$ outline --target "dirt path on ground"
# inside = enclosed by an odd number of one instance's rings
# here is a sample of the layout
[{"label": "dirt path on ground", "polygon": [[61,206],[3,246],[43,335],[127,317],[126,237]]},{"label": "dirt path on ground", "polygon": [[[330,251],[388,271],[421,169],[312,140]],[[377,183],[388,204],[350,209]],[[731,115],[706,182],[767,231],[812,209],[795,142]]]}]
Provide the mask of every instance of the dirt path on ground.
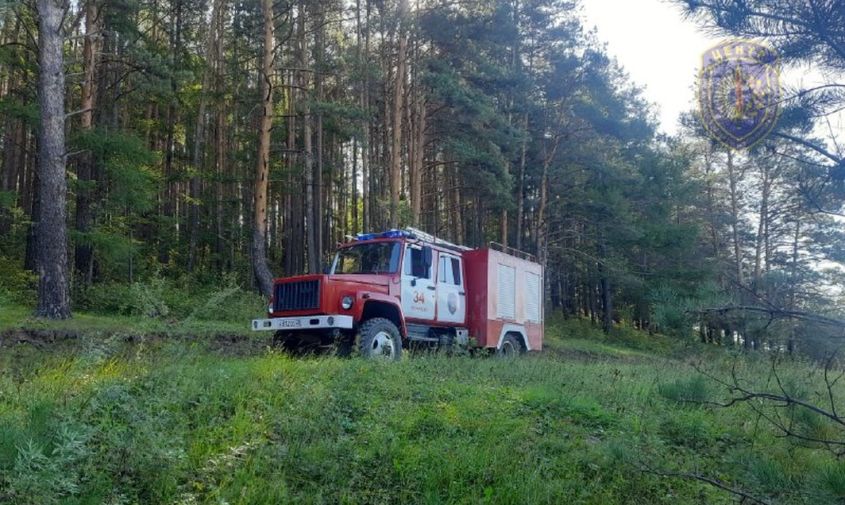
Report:
[{"label": "dirt path on ground", "polygon": [[0,332],[0,348],[22,345],[29,345],[43,351],[65,350],[75,347],[86,341],[118,341],[126,345],[147,344],[156,344],[168,341],[181,341],[206,345],[210,351],[233,356],[242,356],[262,353],[272,343],[271,338],[264,336],[254,336],[233,334],[191,335],[148,334],[140,335],[125,333],[86,332],[75,330],[45,329],[11,329]]}]

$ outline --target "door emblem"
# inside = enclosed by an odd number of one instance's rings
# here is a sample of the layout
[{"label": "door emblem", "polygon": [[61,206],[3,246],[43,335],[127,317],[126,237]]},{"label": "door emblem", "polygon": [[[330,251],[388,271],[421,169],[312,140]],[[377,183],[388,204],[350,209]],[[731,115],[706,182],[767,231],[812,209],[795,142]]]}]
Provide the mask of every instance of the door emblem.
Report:
[{"label": "door emblem", "polygon": [[449,293],[447,301],[447,308],[451,314],[455,314],[457,310],[458,306],[458,296],[454,293]]}]

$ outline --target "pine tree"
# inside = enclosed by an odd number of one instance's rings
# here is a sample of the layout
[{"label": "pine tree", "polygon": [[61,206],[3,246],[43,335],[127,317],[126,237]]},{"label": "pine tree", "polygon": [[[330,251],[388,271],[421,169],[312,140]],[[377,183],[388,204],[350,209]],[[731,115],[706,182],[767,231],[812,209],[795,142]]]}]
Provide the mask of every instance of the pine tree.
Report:
[{"label": "pine tree", "polygon": [[65,84],[63,48],[63,14],[67,6],[59,0],[37,0],[38,17],[39,79],[38,91],[41,116],[38,138],[39,147],[38,176],[39,220],[36,227],[37,265],[39,277],[37,315],[53,319],[65,319],[71,316],[70,307],[67,247],[66,206],[67,185],[65,171],[65,113],[64,106]]}]

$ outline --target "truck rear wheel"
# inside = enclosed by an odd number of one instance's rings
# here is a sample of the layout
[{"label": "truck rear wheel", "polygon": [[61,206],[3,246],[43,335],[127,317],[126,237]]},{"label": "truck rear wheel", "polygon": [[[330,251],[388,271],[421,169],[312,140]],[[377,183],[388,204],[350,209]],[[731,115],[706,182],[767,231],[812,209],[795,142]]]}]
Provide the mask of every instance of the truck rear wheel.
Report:
[{"label": "truck rear wheel", "polygon": [[507,334],[503,340],[500,349],[498,350],[498,354],[503,357],[514,357],[524,353],[525,349],[521,340],[521,339],[512,334]]},{"label": "truck rear wheel", "polygon": [[372,318],[363,323],[360,329],[359,344],[359,349],[362,356],[368,358],[374,358],[398,361],[401,358],[402,348],[401,336],[399,330],[393,322],[384,318]]}]

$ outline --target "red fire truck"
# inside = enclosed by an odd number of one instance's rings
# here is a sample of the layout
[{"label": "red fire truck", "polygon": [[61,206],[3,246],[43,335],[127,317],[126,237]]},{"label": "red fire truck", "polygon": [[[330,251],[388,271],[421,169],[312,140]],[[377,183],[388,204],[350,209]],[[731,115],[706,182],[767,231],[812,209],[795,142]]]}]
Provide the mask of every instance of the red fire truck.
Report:
[{"label": "red fire truck", "polygon": [[275,279],[268,312],[269,318],[252,320],[252,329],[256,331],[275,331],[274,342],[289,350],[314,349],[334,345],[343,353],[350,352],[355,342],[363,356],[399,359],[403,349],[413,345],[445,347],[453,345],[474,345],[507,355],[541,350],[543,338],[543,269],[529,254],[492,243],[486,248],[472,249],[450,243],[413,228],[373,234],[361,234],[353,241],[339,246],[328,273]]}]

